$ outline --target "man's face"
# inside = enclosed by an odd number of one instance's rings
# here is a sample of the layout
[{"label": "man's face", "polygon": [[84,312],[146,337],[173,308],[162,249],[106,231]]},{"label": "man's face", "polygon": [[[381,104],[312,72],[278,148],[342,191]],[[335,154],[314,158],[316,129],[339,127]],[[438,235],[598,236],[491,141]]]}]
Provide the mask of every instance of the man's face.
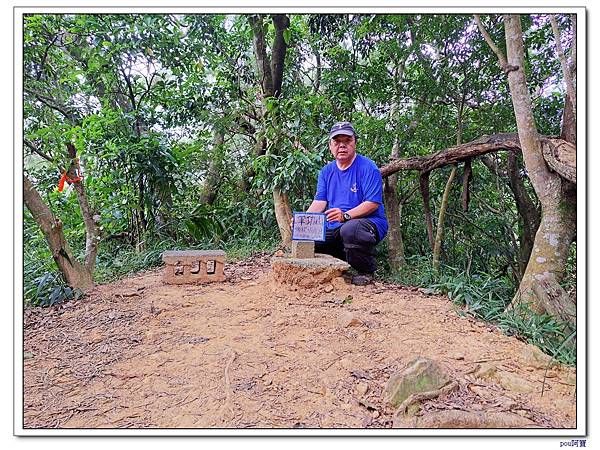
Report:
[{"label": "man's face", "polygon": [[348,163],[352,161],[355,155],[356,140],[354,136],[338,135],[329,141],[329,148],[337,162],[344,164]]}]

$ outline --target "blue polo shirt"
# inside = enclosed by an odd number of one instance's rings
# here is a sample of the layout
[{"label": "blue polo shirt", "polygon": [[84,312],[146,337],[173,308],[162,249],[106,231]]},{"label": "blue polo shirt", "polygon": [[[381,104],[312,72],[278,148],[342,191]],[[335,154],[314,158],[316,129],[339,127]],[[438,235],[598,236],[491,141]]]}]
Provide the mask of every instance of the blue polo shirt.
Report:
[{"label": "blue polo shirt", "polygon": [[[338,168],[335,160],[325,166],[319,173],[315,200],[328,202],[327,209],[340,208],[344,213],[365,201],[377,202],[379,206],[376,211],[365,217],[374,223],[378,231],[380,240],[384,238],[388,229],[388,225],[384,210],[382,192],[382,178],[379,170],[374,162],[367,157],[357,154],[351,166],[343,170]],[[337,228],[343,224],[339,222],[327,222],[327,228]]]}]

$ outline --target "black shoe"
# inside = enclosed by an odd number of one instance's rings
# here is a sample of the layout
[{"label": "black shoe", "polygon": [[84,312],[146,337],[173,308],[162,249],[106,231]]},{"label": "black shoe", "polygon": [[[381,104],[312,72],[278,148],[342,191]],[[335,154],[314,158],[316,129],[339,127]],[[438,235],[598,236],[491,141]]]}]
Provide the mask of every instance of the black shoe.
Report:
[{"label": "black shoe", "polygon": [[354,285],[361,286],[365,286],[372,283],[373,281],[373,275],[371,274],[357,274],[352,277],[351,282]]}]

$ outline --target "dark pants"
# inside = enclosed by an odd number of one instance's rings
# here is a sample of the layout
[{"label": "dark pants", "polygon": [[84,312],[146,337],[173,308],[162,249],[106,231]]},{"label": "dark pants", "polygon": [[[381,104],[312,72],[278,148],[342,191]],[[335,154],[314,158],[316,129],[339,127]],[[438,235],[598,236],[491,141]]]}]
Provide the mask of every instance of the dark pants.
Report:
[{"label": "dark pants", "polygon": [[356,270],[360,273],[373,274],[376,268],[375,251],[375,246],[379,241],[378,233],[375,225],[369,220],[365,218],[353,219],[345,223],[339,228],[326,230],[326,241],[322,242],[315,242],[315,251],[318,253],[324,253],[346,261]]}]

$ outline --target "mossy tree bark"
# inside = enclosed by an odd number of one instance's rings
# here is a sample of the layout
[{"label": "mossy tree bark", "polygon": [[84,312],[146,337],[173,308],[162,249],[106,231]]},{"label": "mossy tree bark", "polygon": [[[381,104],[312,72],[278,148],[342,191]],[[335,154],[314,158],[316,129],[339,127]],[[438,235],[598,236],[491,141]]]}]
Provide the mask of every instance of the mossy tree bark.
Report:
[{"label": "mossy tree bark", "polygon": [[521,147],[527,171],[542,208],[540,225],[535,236],[532,252],[516,296],[513,301],[513,306],[521,301],[527,302],[538,312],[552,312],[535,293],[535,286],[546,283],[560,283],[564,275],[570,247],[576,233],[576,190],[574,184],[563,179],[556,173],[550,171],[544,159],[541,141],[537,131],[525,73],[524,49],[520,15],[504,15],[507,50],[508,79]]},{"label": "mossy tree bark", "polygon": [[[398,181],[398,174],[393,174],[384,179],[384,189],[383,189],[385,208],[388,222],[388,257],[391,268],[396,271],[401,269],[405,263],[404,250],[401,231],[401,205],[397,191]],[[397,139],[392,147],[391,158],[398,158],[399,148]]]}]

